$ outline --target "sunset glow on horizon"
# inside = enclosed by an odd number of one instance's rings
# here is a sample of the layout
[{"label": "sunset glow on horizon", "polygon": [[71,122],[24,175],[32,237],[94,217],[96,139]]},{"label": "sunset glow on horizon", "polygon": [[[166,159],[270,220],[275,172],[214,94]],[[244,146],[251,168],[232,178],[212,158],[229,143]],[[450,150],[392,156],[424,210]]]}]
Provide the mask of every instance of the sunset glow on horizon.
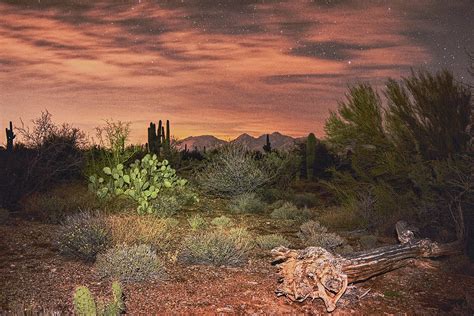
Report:
[{"label": "sunset glow on horizon", "polygon": [[411,67],[424,67],[430,70],[450,69],[458,79],[468,82],[473,78],[466,75],[469,64],[466,51],[474,51],[471,33],[474,28],[472,1],[305,1],[299,0],[277,1],[266,0],[224,1],[199,0],[139,1],[0,1],[0,127],[3,131],[10,119],[17,126],[38,116],[46,108],[57,123],[68,122],[90,133],[106,119],[132,122],[132,141],[145,143],[148,122],[170,119],[173,136],[180,138],[208,134],[227,140],[245,132],[254,136],[276,131],[293,136],[302,136],[314,131],[318,137],[324,135],[323,127],[330,110],[334,110],[350,84],[362,81],[380,85],[389,77],[397,78],[409,74]]}]

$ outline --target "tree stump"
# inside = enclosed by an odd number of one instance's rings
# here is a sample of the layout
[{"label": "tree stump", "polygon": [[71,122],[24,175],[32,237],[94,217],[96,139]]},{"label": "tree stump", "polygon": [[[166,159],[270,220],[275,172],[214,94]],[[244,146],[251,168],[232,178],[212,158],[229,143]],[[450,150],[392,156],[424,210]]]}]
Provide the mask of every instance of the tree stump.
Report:
[{"label": "tree stump", "polygon": [[440,244],[427,239],[415,239],[415,230],[411,228],[402,220],[396,224],[396,230],[400,244],[387,246],[357,253],[344,257],[333,254],[320,247],[310,247],[300,250],[289,249],[285,247],[278,247],[272,250],[273,264],[279,266],[280,284],[276,291],[277,295],[287,297],[293,301],[301,302],[309,298],[313,299],[319,298],[324,301],[327,311],[330,312],[334,310],[338,301],[344,294],[349,283],[363,281],[375,276],[394,270],[407,265],[415,258],[429,258],[462,253],[462,241],[445,244]]}]

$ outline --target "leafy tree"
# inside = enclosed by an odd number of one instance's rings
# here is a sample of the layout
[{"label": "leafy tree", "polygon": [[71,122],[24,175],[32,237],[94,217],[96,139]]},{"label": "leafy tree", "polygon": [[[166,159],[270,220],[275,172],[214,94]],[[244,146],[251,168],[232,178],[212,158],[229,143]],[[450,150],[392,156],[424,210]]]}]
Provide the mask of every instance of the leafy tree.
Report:
[{"label": "leafy tree", "polygon": [[[357,206],[363,204],[360,197],[370,195],[371,201],[369,211],[376,215],[390,216],[398,212],[400,216],[406,216],[409,211],[415,217],[446,224],[445,215],[450,214],[459,237],[463,224],[462,215],[467,206],[467,202],[459,202],[459,195],[455,189],[456,185],[452,177],[461,175],[452,166],[460,166],[459,161],[469,164],[473,163],[472,159],[458,158],[472,156],[472,135],[469,130],[473,125],[471,94],[470,90],[456,81],[448,71],[442,71],[433,75],[425,71],[417,71],[398,82],[390,78],[385,87],[386,106],[378,94],[370,85],[362,84],[350,89],[345,101],[340,103],[338,111],[330,114],[325,127],[329,143],[341,153],[350,152],[351,172],[335,172],[332,184],[343,200]],[[434,175],[448,174],[442,177]],[[408,212],[399,211],[404,209]]]},{"label": "leafy tree", "polygon": [[444,159],[458,153],[466,151],[470,140],[469,127],[472,121],[471,113],[472,107],[470,102],[471,94],[469,90],[455,81],[451,73],[444,71],[434,75],[419,70],[418,74],[413,72],[411,77],[405,78],[400,82],[390,79],[387,84],[386,96],[388,101],[387,120],[387,129],[392,141],[398,150],[411,154],[419,154],[425,160],[431,160]]}]

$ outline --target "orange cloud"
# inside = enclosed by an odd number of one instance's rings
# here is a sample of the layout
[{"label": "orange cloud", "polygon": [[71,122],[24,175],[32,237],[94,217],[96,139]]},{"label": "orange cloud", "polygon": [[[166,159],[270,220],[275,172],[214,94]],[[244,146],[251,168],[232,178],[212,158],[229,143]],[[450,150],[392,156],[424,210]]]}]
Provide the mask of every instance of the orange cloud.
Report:
[{"label": "orange cloud", "polygon": [[[23,1],[21,5],[0,3],[0,102],[2,127],[8,120],[30,119],[46,108],[53,114],[55,120],[71,122],[89,132],[107,118],[132,121],[133,141],[145,141],[146,125],[161,118],[171,120],[175,137],[203,134],[213,134],[227,139],[244,132],[258,134],[276,131],[298,136],[314,131],[319,135],[323,135],[323,125],[329,111],[337,106],[337,100],[341,99],[348,83],[364,79],[379,84],[385,77],[405,75],[410,67],[432,62],[433,57],[428,48],[410,36],[413,27],[426,30],[430,25],[406,15],[404,2],[394,2],[393,8],[362,1],[357,5],[350,1],[341,1],[338,5],[326,6],[324,1],[225,1],[218,5],[213,1],[168,1],[163,4],[144,1],[131,1],[122,5],[111,2],[75,2],[70,0],[57,4],[39,4],[35,1]],[[413,11],[420,10],[419,5],[413,5]]]}]

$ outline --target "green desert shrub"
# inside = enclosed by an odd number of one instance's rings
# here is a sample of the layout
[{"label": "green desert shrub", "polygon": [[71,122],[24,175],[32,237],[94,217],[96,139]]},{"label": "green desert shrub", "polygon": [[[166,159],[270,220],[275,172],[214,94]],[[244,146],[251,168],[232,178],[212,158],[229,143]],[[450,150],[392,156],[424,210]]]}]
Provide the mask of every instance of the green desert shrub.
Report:
[{"label": "green desert shrub", "polygon": [[130,159],[138,152],[142,149],[137,146],[128,146],[131,122],[126,122],[109,120],[105,120],[103,125],[95,128],[96,134],[95,140],[96,144],[88,150],[86,152],[86,163],[84,169],[84,174],[88,177],[95,174],[101,174],[104,167],[126,163]]},{"label": "green desert shrub", "polygon": [[292,192],[287,189],[285,189],[275,188],[270,187],[260,190],[259,195],[261,195],[263,200],[267,203],[273,203],[280,200],[287,200],[291,199],[291,193]]},{"label": "green desert shrub", "polygon": [[211,224],[219,228],[225,228],[233,225],[233,221],[229,218],[223,215],[222,216],[214,218],[211,222]]},{"label": "green desert shrub", "polygon": [[202,229],[207,226],[207,223],[205,219],[199,214],[195,214],[187,219],[188,223],[193,231],[199,230]]},{"label": "green desert shrub", "polygon": [[306,207],[307,208],[312,208],[317,206],[321,204],[320,198],[315,194],[313,193],[303,192],[305,193],[300,193],[294,194],[294,195],[291,200],[297,207],[302,208]]},{"label": "green desert shrub", "polygon": [[161,194],[157,198],[153,200],[152,204],[154,209],[154,215],[161,217],[169,217],[175,215],[178,211],[182,209],[182,204],[176,196],[169,194]]},{"label": "green desert shrub", "polygon": [[298,233],[298,236],[302,241],[305,246],[315,246],[324,248],[331,251],[340,246],[344,244],[344,239],[338,235],[334,233],[329,233],[326,227],[322,226],[319,222],[315,221],[309,221],[302,224]]},{"label": "green desert shrub", "polygon": [[97,255],[108,247],[111,238],[110,231],[105,220],[102,216],[88,212],[81,212],[68,217],[67,217],[65,221],[61,224],[57,238],[57,241],[59,249],[62,254],[89,262],[94,261]]},{"label": "green desert shrub", "polygon": [[[415,72],[399,81],[388,79],[383,92],[384,100],[371,85],[364,84],[352,87],[336,112],[331,113],[325,127],[328,142],[334,150],[342,154],[350,152],[350,159],[345,160],[350,168],[334,171],[334,177],[331,181],[333,190],[343,205],[352,203],[351,199],[356,199],[363,204],[365,199],[360,200],[358,196],[367,187],[374,199],[367,217],[370,226],[392,226],[401,218],[415,220],[422,224],[429,222],[429,226],[441,225],[451,230],[458,220],[448,219],[452,214],[445,205],[451,203],[452,194],[444,195],[449,190],[457,190],[457,185],[446,179],[439,183],[435,164],[450,164],[453,158],[470,154],[472,150],[472,139],[473,111],[472,92],[467,86],[456,80],[447,70],[432,74],[425,71]],[[445,188],[440,190],[437,185]]]},{"label": "green desert shrub", "polygon": [[292,203],[290,202],[284,202],[281,206],[275,209],[274,209],[270,215],[271,218],[275,219],[288,220],[303,221],[309,219],[311,216],[311,212],[307,209],[306,208],[300,209]]},{"label": "green desert shrub", "polygon": [[267,169],[266,169],[256,160],[255,155],[242,146],[234,144],[221,147],[217,153],[211,158],[204,167],[197,175],[197,179],[203,191],[213,195],[226,198],[240,195],[244,193],[249,193],[254,192],[271,182],[272,176]]},{"label": "green desert shrub", "polygon": [[230,201],[229,210],[234,213],[253,213],[260,212],[265,209],[265,205],[255,193],[245,193],[235,197]]},{"label": "green desert shrub", "polygon": [[221,230],[213,231],[190,236],[184,242],[181,250],[178,256],[178,260],[183,263],[191,265],[196,264],[220,266],[224,265],[229,266],[238,266],[244,264],[247,260],[247,256],[252,244],[249,234],[245,229],[233,229],[228,232]]},{"label": "green desert shrub", "polygon": [[95,268],[100,277],[104,277],[121,280],[123,282],[138,282],[161,276],[163,272],[161,263],[152,247],[148,245],[128,245],[122,244],[109,249],[105,252],[98,255]]},{"label": "green desert shrub", "polygon": [[289,247],[290,243],[287,239],[282,236],[278,234],[268,234],[270,235],[266,235],[258,236],[256,239],[256,244],[261,248],[265,250],[270,250],[276,247],[281,246]]},{"label": "green desert shrub", "polygon": [[152,204],[154,209],[154,214],[160,217],[169,217],[174,215],[185,207],[191,205],[195,202],[198,201],[197,196],[195,193],[186,187],[177,187],[169,190],[164,191],[163,194],[159,194],[156,199],[152,200]]},{"label": "green desert shrub", "polygon": [[295,180],[298,172],[301,159],[297,153],[289,151],[281,151],[273,150],[272,152],[264,154],[262,158],[257,161],[260,163],[262,169],[270,176],[270,185],[275,188],[282,190],[287,189],[291,183]]}]

